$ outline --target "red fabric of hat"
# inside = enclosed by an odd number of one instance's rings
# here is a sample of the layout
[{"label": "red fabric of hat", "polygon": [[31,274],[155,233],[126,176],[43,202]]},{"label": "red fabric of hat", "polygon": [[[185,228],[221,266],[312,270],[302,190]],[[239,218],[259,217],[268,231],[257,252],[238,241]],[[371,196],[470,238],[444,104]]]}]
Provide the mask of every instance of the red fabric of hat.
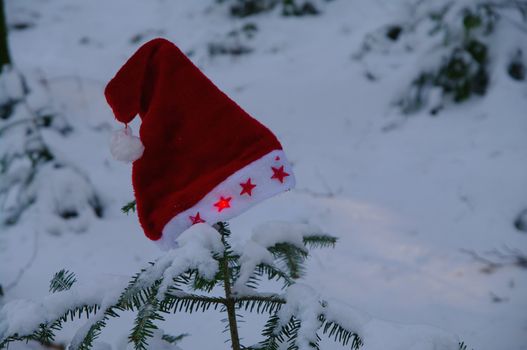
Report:
[{"label": "red fabric of hat", "polygon": [[176,245],[175,240],[179,234],[195,223],[204,222],[211,224],[229,219],[241,213],[260,201],[294,187],[294,177],[281,145],[272,132],[249,115],[219,89],[172,43],[163,39],[155,39],[142,46],[124,65],[106,87],[105,95],[118,121],[128,124],[138,113],[142,120],[139,134],[144,150],[141,157],[133,162],[132,177],[139,219],[147,237],[158,242],[164,248],[170,248]]}]

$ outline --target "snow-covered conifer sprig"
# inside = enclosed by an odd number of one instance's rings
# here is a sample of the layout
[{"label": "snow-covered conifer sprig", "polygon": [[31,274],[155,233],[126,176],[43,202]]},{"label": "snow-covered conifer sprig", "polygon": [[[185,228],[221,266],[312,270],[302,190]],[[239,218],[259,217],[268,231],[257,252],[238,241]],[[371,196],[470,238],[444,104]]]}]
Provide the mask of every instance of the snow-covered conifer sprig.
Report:
[{"label": "snow-covered conifer sprig", "polygon": [[[147,349],[149,340],[157,330],[157,323],[162,322],[165,314],[180,312],[190,313],[212,309],[226,311],[230,304],[233,310],[271,314],[278,312],[287,301],[280,295],[256,292],[260,279],[265,278],[282,282],[285,287],[291,286],[303,270],[303,264],[308,255],[308,247],[321,247],[334,245],[336,239],[327,235],[320,234],[320,230],[307,225],[272,223],[256,229],[252,239],[245,245],[253,249],[241,248],[242,254],[230,246],[229,239],[230,231],[226,223],[219,223],[216,227],[217,231],[206,225],[196,225],[180,238],[181,247],[169,252],[134,276],[127,286],[110,298],[99,296],[97,300],[76,300],[76,304],[64,305],[65,313],[58,313],[55,319],[43,318],[35,329],[7,325],[7,330],[0,332],[2,347],[15,340],[36,340],[43,343],[50,343],[54,340],[55,332],[61,329],[64,321],[81,316],[83,312],[90,317],[84,326],[79,329],[69,344],[69,349],[90,349],[110,317],[118,317],[121,311],[136,311],[136,317],[129,338],[135,349]],[[77,286],[75,274],[62,269],[54,275],[50,284],[50,291],[67,299],[77,294],[84,299],[83,286]],[[233,288],[231,294],[224,296],[209,295],[215,286],[230,288],[239,283],[244,286],[251,285],[252,293],[243,293],[243,288]],[[247,257],[255,248],[267,251],[266,260],[261,255]],[[3,319],[9,322],[9,307],[2,309]],[[248,273],[244,268],[245,263],[251,268]]]},{"label": "snow-covered conifer sprig", "polygon": [[[205,224],[196,224],[179,238],[180,246],[151,263],[128,281],[121,278],[99,281],[93,286],[83,285],[72,272],[62,270],[55,274],[50,284],[52,294],[40,301],[14,300],[4,305],[0,311],[0,348],[6,347],[11,341],[34,340],[44,344],[53,344],[56,334],[66,321],[87,316],[87,320],[70,341],[68,350],[90,350],[109,320],[126,311],[135,313],[134,325],[128,336],[135,349],[144,350],[156,342],[176,342],[179,336],[165,337],[158,326],[168,314],[215,311],[226,312],[232,349],[276,350],[285,346],[288,350],[320,349],[321,336],[325,335],[349,349],[357,349],[376,333],[371,329],[378,326],[371,318],[334,300],[326,300],[309,286],[294,282],[302,275],[304,262],[309,255],[309,248],[333,246],[337,240],[315,227],[303,224],[269,223],[256,228],[249,241],[240,246],[231,247],[229,229],[226,223],[217,223],[213,228]],[[237,319],[243,312],[255,312],[269,317],[262,332],[263,340],[253,346],[241,345],[238,333]],[[259,292],[259,281],[265,278],[283,283],[284,294]],[[358,335],[363,332],[370,337],[365,339]],[[434,335],[444,342],[444,335]],[[447,337],[448,344],[458,344]],[[458,346],[450,346],[448,350],[457,350]],[[216,290],[225,290],[219,296]]]},{"label": "snow-covered conifer sprig", "polygon": [[[105,293],[98,288],[72,288],[76,281],[76,276],[70,272],[62,270],[55,274],[50,284],[50,291],[54,293],[40,301],[15,300],[4,305],[0,311],[0,349],[6,347],[12,341],[36,341],[47,346],[54,342],[56,332],[62,329],[64,322],[71,321],[85,317],[96,317],[100,312],[101,307],[117,299],[115,291],[121,289],[123,281],[115,279],[107,282]],[[85,350],[91,347],[78,347]]]},{"label": "snow-covered conifer sprig", "polygon": [[[335,307],[320,297],[318,293],[309,286],[298,283],[292,286],[286,292],[283,305],[277,311],[272,314],[266,324],[262,333],[267,338],[252,349],[279,350],[284,343],[290,350],[307,349],[320,349],[320,332],[342,345],[352,349],[359,349],[364,342],[357,332],[360,327],[370,319],[366,316],[357,314],[355,322],[339,318],[335,310],[341,309],[342,305]],[[350,308],[350,313],[355,313]],[[348,322],[344,327],[343,322]]]},{"label": "snow-covered conifer sprig", "polygon": [[131,212],[135,212],[136,210],[136,201],[134,200],[131,201],[121,207],[121,211],[126,214],[128,214]]},{"label": "snow-covered conifer sprig", "polygon": [[59,150],[52,146],[51,137],[68,138],[74,130],[59,106],[53,100],[49,83],[45,78],[37,79],[24,75],[13,66],[0,72],[0,226],[8,227],[17,224],[25,213],[32,212],[41,223],[41,228],[50,233],[57,234],[64,232],[84,232],[92,219],[104,217],[104,207],[102,198],[83,170],[68,160],[61,156]]},{"label": "snow-covered conifer sprig", "polygon": [[53,293],[70,289],[76,281],[76,277],[74,273],[67,270],[62,269],[54,275],[50,283],[49,292]]}]

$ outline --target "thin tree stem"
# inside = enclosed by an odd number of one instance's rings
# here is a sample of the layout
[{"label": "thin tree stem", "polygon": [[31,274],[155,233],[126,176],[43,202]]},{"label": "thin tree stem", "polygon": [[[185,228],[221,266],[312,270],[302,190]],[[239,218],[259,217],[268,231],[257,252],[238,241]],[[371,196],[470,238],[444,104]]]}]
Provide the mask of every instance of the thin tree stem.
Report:
[{"label": "thin tree stem", "polygon": [[231,279],[227,254],[226,247],[226,238],[228,234],[228,230],[223,223],[218,223],[216,227],[218,231],[222,237],[222,242],[225,248],[223,258],[221,262],[222,263],[223,277],[225,296],[226,301],[225,306],[227,311],[231,340],[232,350],[241,350],[236,317],[235,297],[234,299],[232,295],[231,284]]},{"label": "thin tree stem", "polygon": [[[229,326],[230,330],[231,338],[232,350],[240,350],[240,343],[239,339],[237,322],[236,317],[235,302],[231,295],[231,291],[229,277],[226,273],[224,278],[224,282],[226,301],[226,307],[228,315]],[[224,264],[227,265],[227,261],[224,261]]]}]

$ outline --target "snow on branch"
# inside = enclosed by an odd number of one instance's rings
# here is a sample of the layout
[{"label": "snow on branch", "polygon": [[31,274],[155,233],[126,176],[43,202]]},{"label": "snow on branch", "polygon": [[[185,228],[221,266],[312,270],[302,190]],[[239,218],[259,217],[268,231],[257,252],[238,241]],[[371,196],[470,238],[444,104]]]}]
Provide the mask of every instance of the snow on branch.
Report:
[{"label": "snow on branch", "polygon": [[319,349],[320,332],[349,348],[358,349],[364,345],[366,350],[384,350],[388,349],[399,350],[459,350],[461,344],[458,337],[449,333],[436,328],[420,325],[407,325],[379,320],[340,301],[331,299],[325,300],[312,287],[298,283],[289,287],[285,296],[285,301],[273,320],[275,326],[269,334],[269,339],[259,344],[268,346],[272,342],[279,344],[285,343],[292,348],[300,350],[309,349]]},{"label": "snow on branch", "polygon": [[293,280],[301,276],[303,262],[308,256],[308,247],[325,247],[334,245],[336,238],[326,234],[319,228],[313,225],[283,222],[267,222],[254,228],[250,240],[243,245],[236,247],[235,251],[240,255],[240,271],[234,285],[234,291],[239,295],[250,294],[248,287],[255,275],[260,276],[265,273],[269,276],[283,279],[285,287],[292,284]]},{"label": "snow on branch", "polygon": [[36,331],[44,324],[52,324],[58,320],[72,317],[85,311],[88,313],[95,313],[100,306],[112,304],[116,303],[127,282],[128,278],[101,278],[94,282],[87,284],[79,283],[67,290],[60,291],[52,294],[40,300],[26,300],[22,299],[14,300],[5,304],[0,311],[0,343],[10,336],[15,335],[21,336],[31,334]]},{"label": "snow on branch", "polygon": [[170,285],[173,284],[173,279],[190,270],[197,270],[199,276],[207,280],[213,280],[218,270],[218,263],[214,258],[214,254],[222,254],[223,248],[220,236],[217,231],[207,224],[196,224],[183,233],[178,240],[179,247],[170,251],[142,274],[140,281],[150,283],[162,277],[163,281],[159,288],[157,298],[162,300]]}]

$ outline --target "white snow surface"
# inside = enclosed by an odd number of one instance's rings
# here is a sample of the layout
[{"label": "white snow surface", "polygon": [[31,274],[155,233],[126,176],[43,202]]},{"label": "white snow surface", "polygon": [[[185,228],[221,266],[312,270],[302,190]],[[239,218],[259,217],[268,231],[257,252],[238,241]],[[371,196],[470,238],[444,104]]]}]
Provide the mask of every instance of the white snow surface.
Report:
[{"label": "white snow surface", "polygon": [[[505,252],[507,247],[527,252],[527,236],[514,228],[513,220],[527,205],[527,84],[509,78],[505,67],[516,46],[527,47],[527,35],[518,31],[514,21],[505,20],[488,40],[493,42],[491,82],[487,94],[461,105],[448,106],[433,118],[425,111],[405,118],[393,104],[419,70],[434,56],[423,35],[415,35],[413,52],[404,46],[372,52],[359,60],[355,58],[367,34],[405,20],[412,14],[409,0],[337,0],[321,4],[322,16],[285,19],[275,12],[248,19],[229,19],[227,7],[213,1],[69,0],[5,0],[9,23],[31,22],[34,26],[10,32],[10,46],[18,68],[32,81],[45,81],[47,93],[32,96],[31,104],[52,103],[75,129],[66,138],[48,130],[43,133],[52,150],[84,173],[101,196],[105,209],[103,218],[88,216],[79,223],[65,223],[51,235],[47,229],[55,218],[42,216],[45,206],[32,206],[15,226],[0,229],[0,274],[5,293],[3,313],[11,315],[0,327],[0,332],[29,330],[36,326],[25,313],[51,317],[59,310],[52,305],[59,295],[46,296],[51,276],[64,267],[77,273],[80,281],[88,281],[99,275],[130,276],[161,255],[157,247],[145,238],[135,216],[121,214],[120,207],[133,199],[129,165],[113,161],[108,145],[112,130],[118,127],[102,93],[105,85],[139,45],[159,35],[175,42],[222,89],[251,114],[277,134],[295,170],[297,189],[266,201],[231,221],[232,237],[240,246],[250,239],[250,229],[271,219],[314,225],[340,238],[335,249],[314,250],[303,282],[332,305],[338,299],[372,315],[370,322],[351,316],[366,342],[363,349],[418,349],[450,346],[453,333],[475,350],[527,349],[527,271],[507,263],[490,270],[464,251],[468,249],[490,259],[500,259],[492,251]],[[222,314],[212,312],[190,316],[172,315],[161,326],[171,334],[190,333],[180,344],[182,349],[228,349],[221,325]],[[208,43],[221,40],[248,22],[256,23],[258,30],[248,44],[255,50],[250,54],[236,57],[208,56]],[[132,325],[133,315],[124,314],[103,331],[99,342],[118,350]],[[263,318],[247,315],[240,331],[247,344],[259,342]],[[68,343],[82,324],[74,323],[58,335],[58,342]],[[102,285],[98,293],[92,289],[82,291],[101,301]],[[323,349],[341,349],[337,344],[323,340]],[[35,344],[14,344],[13,349],[33,349]],[[80,203],[63,193],[65,203]],[[366,79],[367,71],[377,76],[375,82]],[[60,302],[77,300],[72,293]],[[20,94],[15,86],[9,94]]]},{"label": "white snow surface", "polygon": [[270,221],[259,225],[253,229],[252,240],[264,247],[271,247],[278,243],[288,243],[300,248],[304,249],[304,245],[303,240],[304,236],[315,235],[325,233],[318,227],[311,224],[293,223],[274,221]]}]

